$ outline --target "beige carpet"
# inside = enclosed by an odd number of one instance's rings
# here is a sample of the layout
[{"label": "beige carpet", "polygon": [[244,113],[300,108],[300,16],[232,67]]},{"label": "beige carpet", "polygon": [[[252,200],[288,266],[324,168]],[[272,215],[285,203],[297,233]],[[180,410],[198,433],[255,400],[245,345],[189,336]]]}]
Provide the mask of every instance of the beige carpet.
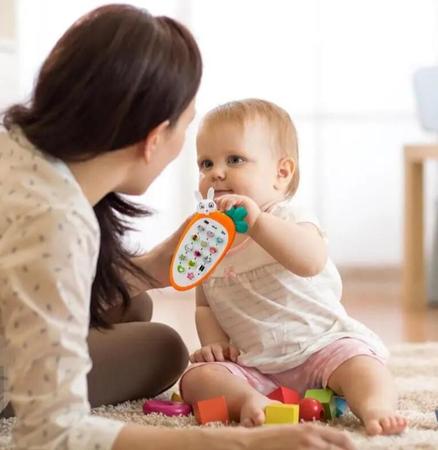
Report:
[{"label": "beige carpet", "polygon": [[[410,423],[409,430],[400,436],[392,437],[380,437],[368,438],[357,420],[350,412],[329,426],[347,430],[359,449],[438,449],[438,424],[434,412],[438,405],[438,341],[418,344],[402,344],[391,348],[390,368],[395,376],[400,395],[399,409],[408,419]],[[98,415],[143,424],[149,424],[173,427],[190,426],[196,426],[193,416],[186,418],[168,418],[156,415],[145,416],[142,412],[142,401],[124,403],[114,407],[105,407],[97,408],[93,412]],[[11,448],[8,444],[10,430],[13,424],[13,419],[2,419],[0,423],[0,449],[7,449]]]}]

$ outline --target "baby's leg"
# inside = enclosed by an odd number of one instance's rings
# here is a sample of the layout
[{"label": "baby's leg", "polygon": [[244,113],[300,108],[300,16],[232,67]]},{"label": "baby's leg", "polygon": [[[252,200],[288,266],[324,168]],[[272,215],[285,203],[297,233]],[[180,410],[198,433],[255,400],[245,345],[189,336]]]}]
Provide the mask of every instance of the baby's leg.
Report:
[{"label": "baby's leg", "polygon": [[386,434],[397,434],[403,431],[407,425],[407,420],[396,412],[397,402],[397,395],[394,382],[388,369],[375,358],[363,355],[350,358],[339,366],[331,375],[328,381],[328,387],[338,394],[344,395],[349,406],[353,413],[361,419],[369,435]]},{"label": "baby's leg", "polygon": [[223,395],[226,400],[231,420],[238,421],[244,426],[251,427],[264,424],[265,418],[264,409],[267,404],[276,403],[254,389],[246,380],[235,375],[229,371],[226,367],[219,364],[212,363],[208,363],[203,365],[190,369],[184,375],[181,381],[181,392],[184,400],[192,405],[197,401],[211,398]]}]

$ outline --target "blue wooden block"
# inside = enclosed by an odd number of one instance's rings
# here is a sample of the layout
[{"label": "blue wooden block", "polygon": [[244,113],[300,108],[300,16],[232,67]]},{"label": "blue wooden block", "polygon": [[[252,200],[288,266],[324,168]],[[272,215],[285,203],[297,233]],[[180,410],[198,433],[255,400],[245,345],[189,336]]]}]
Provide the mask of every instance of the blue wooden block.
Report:
[{"label": "blue wooden block", "polygon": [[335,396],[336,416],[337,417],[339,417],[343,415],[346,411],[348,407],[346,400],[342,397]]}]

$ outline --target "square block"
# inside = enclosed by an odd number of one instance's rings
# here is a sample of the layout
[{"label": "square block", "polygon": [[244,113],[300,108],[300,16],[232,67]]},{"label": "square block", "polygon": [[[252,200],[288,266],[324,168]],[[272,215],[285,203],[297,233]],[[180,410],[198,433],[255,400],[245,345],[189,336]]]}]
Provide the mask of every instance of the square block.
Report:
[{"label": "square block", "polygon": [[281,403],[290,404],[299,404],[300,398],[300,396],[298,392],[294,390],[281,386],[280,386],[268,395],[266,396],[269,398],[273,400],[277,400],[283,402]]},{"label": "square block", "polygon": [[266,415],[265,424],[297,424],[299,421],[299,405],[293,404],[273,404],[271,405],[267,405],[265,409],[265,417]]},{"label": "square block", "polygon": [[329,389],[310,389],[305,392],[305,398],[313,398],[319,401],[323,405],[325,414],[325,419],[328,420],[334,419],[336,416],[336,405],[334,393]]},{"label": "square block", "polygon": [[205,424],[211,422],[217,422],[219,421],[225,423],[229,423],[229,416],[227,404],[224,396],[214,398],[200,401],[196,402],[193,406],[194,413],[197,420],[199,424]]}]

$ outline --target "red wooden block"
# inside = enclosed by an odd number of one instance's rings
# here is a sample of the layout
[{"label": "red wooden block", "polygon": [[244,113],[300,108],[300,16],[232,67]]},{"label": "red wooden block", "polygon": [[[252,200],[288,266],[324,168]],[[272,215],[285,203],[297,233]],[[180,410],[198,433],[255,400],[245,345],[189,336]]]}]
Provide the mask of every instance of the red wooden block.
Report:
[{"label": "red wooden block", "polygon": [[267,396],[269,398],[273,400],[277,400],[283,402],[281,403],[290,404],[299,404],[300,400],[300,396],[298,392],[294,390],[281,386],[280,387],[276,389]]},{"label": "red wooden block", "polygon": [[220,396],[222,397],[218,397],[206,400],[199,401],[194,404],[193,407],[196,419],[199,424],[205,424],[209,422],[214,422],[218,421],[226,423],[230,422],[229,421],[229,416],[227,404],[224,396]]}]

